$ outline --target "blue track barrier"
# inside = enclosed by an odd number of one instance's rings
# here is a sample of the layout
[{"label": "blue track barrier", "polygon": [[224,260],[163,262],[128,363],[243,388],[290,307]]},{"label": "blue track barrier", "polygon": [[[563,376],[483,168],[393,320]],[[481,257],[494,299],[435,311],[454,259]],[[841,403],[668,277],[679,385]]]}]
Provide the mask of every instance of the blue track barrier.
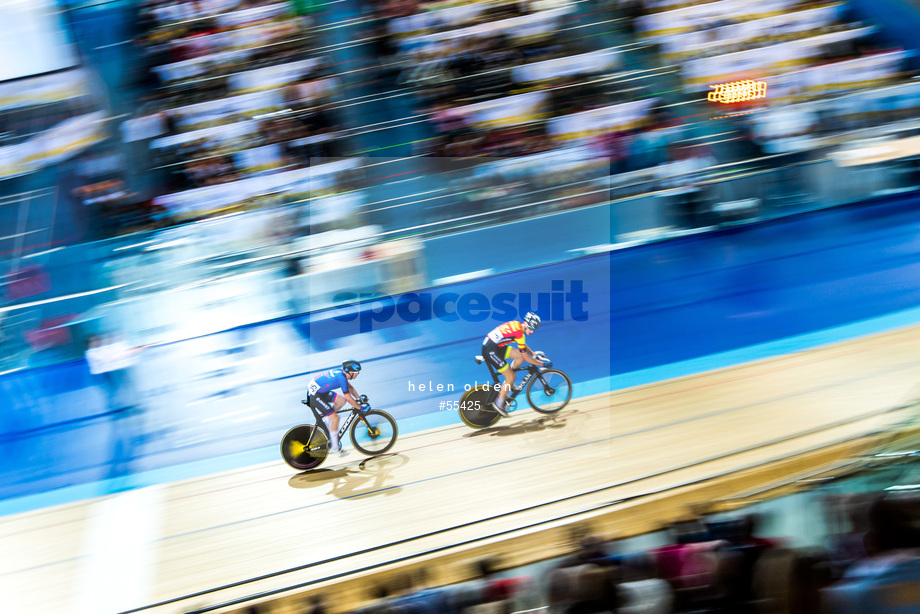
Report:
[{"label": "blue track barrier", "polygon": [[[150,349],[139,366],[152,413],[164,412],[182,421],[174,434],[154,445],[131,448],[131,471],[157,470],[204,459],[276,446],[283,430],[307,418],[299,401],[312,374],[354,357],[366,364],[357,388],[406,424],[420,427],[456,419],[438,408],[441,400],[459,399],[465,384],[486,379],[487,369],[472,362],[488,329],[535,307],[546,321],[531,342],[544,351],[576,381],[576,394],[595,393],[607,378],[727,352],[920,307],[919,197],[914,196],[840,208],[551,264],[425,290],[413,295],[367,300],[360,304],[262,324]],[[0,435],[3,439],[0,499],[91,481],[108,475],[120,441],[122,420],[106,414],[104,394],[92,384],[84,361],[0,376]],[[237,423],[234,412],[254,407],[259,420]],[[256,373],[247,364],[261,365]]]}]

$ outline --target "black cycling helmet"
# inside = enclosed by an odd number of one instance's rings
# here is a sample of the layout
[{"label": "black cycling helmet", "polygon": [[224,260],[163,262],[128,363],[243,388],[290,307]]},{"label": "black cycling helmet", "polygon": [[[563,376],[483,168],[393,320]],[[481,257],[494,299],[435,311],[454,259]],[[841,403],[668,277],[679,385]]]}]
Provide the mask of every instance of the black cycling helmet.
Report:
[{"label": "black cycling helmet", "polygon": [[345,373],[359,373],[361,370],[361,366],[359,362],[354,360],[348,360],[342,363],[342,368]]}]

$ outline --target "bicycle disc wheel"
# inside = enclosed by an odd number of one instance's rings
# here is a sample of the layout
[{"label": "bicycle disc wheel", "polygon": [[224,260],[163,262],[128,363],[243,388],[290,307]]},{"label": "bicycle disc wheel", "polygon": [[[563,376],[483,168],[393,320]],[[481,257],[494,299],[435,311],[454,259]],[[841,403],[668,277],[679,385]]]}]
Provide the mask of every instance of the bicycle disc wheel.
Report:
[{"label": "bicycle disc wheel", "polygon": [[351,442],[360,453],[371,456],[382,454],[390,450],[396,442],[398,431],[396,422],[392,416],[385,412],[377,410],[370,410],[364,414],[363,418],[359,417],[352,425],[350,431]]},{"label": "bicycle disc wheel", "polygon": [[[323,430],[311,425],[299,425],[290,429],[282,439],[281,448],[282,457],[289,466],[300,471],[310,470],[319,466],[325,459],[328,453],[328,438]],[[307,449],[308,442],[311,447]]]},{"label": "bicycle disc wheel", "polygon": [[570,401],[572,394],[572,382],[565,373],[557,369],[546,369],[529,382],[526,393],[528,401],[535,411],[548,414],[558,412]]},{"label": "bicycle disc wheel", "polygon": [[499,420],[500,416],[497,412],[491,409],[487,409],[491,398],[491,387],[485,386],[472,389],[464,394],[460,401],[459,412],[462,421],[468,426],[475,429],[483,429],[491,426]]}]

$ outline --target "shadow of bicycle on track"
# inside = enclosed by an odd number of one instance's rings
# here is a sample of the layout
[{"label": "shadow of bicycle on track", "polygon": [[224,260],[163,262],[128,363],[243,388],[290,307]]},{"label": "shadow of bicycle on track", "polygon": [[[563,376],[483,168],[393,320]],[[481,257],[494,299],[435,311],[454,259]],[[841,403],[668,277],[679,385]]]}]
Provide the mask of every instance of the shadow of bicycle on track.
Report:
[{"label": "shadow of bicycle on track", "polygon": [[359,462],[351,462],[341,466],[315,470],[301,473],[291,477],[288,482],[289,486],[296,489],[307,489],[323,487],[330,487],[328,494],[341,499],[377,495],[389,496],[400,493],[403,487],[388,485],[395,476],[394,472],[407,464],[409,460],[407,456],[397,453],[362,458]]},{"label": "shadow of bicycle on track", "polygon": [[530,434],[551,429],[564,428],[568,423],[567,419],[578,414],[578,410],[570,410],[551,415],[543,415],[530,419],[512,423],[507,425],[499,425],[477,430],[462,436],[468,438],[487,436],[503,437]]}]

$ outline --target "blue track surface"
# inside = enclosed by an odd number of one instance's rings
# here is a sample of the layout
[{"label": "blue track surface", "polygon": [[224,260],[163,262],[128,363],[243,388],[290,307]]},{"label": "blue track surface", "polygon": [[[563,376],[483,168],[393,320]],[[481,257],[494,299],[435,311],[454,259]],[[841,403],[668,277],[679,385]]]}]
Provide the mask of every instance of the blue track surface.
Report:
[{"label": "blue track surface", "polygon": [[[522,294],[546,314],[566,316],[547,323],[533,338],[534,346],[547,352],[576,381],[576,394],[589,394],[773,355],[920,321],[920,198],[912,197],[826,211],[564,262],[430,290],[432,301],[450,291],[459,297],[480,294],[490,303],[501,293]],[[101,494],[112,488],[141,485],[276,459],[277,442],[285,429],[305,418],[299,402],[311,374],[354,355],[367,365],[357,388],[400,419],[402,432],[457,420],[452,412],[437,411],[439,402],[458,398],[464,384],[487,374],[471,361],[493,319],[476,322],[392,317],[380,322],[353,310],[323,312],[168,345],[148,351],[139,369],[149,416],[167,416],[176,429],[164,438],[134,447],[126,434],[126,422],[106,415],[102,394],[92,384],[83,361],[0,378],[1,430],[0,514]],[[587,318],[577,322],[558,292],[556,305],[549,297],[555,280],[568,291],[580,281],[586,295]],[[454,385],[452,393],[420,391],[419,384]],[[504,307],[527,309],[516,295]],[[379,302],[363,306],[382,312],[387,304]],[[361,322],[371,323],[371,332],[362,332]]]}]

